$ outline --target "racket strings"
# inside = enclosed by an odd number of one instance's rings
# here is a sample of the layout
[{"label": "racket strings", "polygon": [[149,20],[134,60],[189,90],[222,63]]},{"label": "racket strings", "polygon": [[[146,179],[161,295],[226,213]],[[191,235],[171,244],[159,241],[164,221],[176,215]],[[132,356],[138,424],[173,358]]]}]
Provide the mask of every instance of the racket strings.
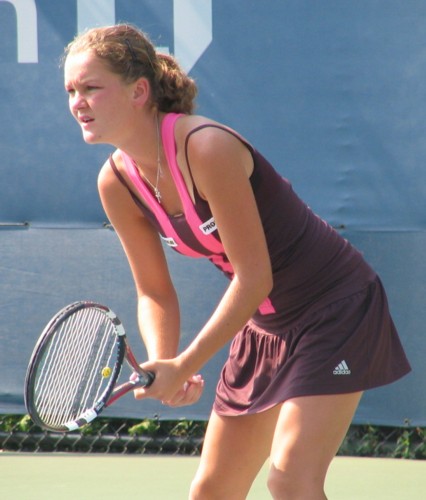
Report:
[{"label": "racket strings", "polygon": [[[63,341],[58,348],[63,350],[67,355],[61,363],[57,363],[52,371],[47,381],[54,382],[50,387],[49,391],[50,397],[46,399],[45,403],[49,408],[56,407],[60,409],[54,418],[66,421],[76,416],[88,406],[90,402],[90,396],[96,397],[102,384],[102,380],[99,376],[97,389],[93,384],[83,384],[79,381],[84,377],[88,377],[92,376],[97,367],[98,362],[94,353],[98,352],[98,358],[105,360],[105,356],[101,356],[103,348],[99,335],[103,333],[103,329],[87,329],[84,321],[76,321],[83,317],[73,319],[72,331],[77,332],[86,330],[86,334],[84,338],[87,341],[81,345],[80,340],[78,335],[72,337],[67,350],[64,351]],[[69,383],[66,387],[61,387],[62,381],[68,379]],[[65,339],[64,332],[62,332],[61,340]],[[60,423],[56,419],[53,423]],[[88,321],[93,321],[89,316]],[[72,374],[71,380],[69,374]]]},{"label": "racket strings", "polygon": [[[40,375],[36,387],[36,392],[37,396],[36,403],[40,412],[44,414],[48,411],[50,412],[50,419],[54,418],[52,412],[55,407],[58,413],[64,411],[60,404],[64,397],[64,381],[68,382],[67,389],[70,399],[75,392],[75,384],[78,380],[79,370],[79,366],[76,362],[80,356],[83,361],[85,353],[84,350],[86,343],[77,343],[80,339],[78,333],[80,330],[79,324],[80,316],[74,315],[69,317],[68,321],[63,323],[60,328],[55,334],[46,353],[46,355],[40,367]],[[74,360],[70,358],[68,354],[71,352],[75,353]],[[74,377],[70,378],[68,373],[73,373]]]},{"label": "racket strings", "polygon": [[[51,424],[57,424],[59,419],[65,418],[64,413],[65,408],[64,403],[66,397],[72,402],[75,392],[75,388],[81,368],[84,367],[84,361],[88,345],[84,340],[90,340],[90,331],[83,337],[80,332],[82,331],[81,316],[77,314],[69,317],[67,321],[63,323],[53,337],[40,370],[40,377],[36,386],[36,404],[40,413],[45,419],[48,414]],[[73,358],[69,354],[73,352]],[[56,408],[56,414],[52,413]],[[81,363],[77,363],[80,358]]]},{"label": "racket strings", "polygon": [[39,367],[39,373],[35,386],[35,403],[38,412],[42,419],[53,426],[57,426],[77,418],[86,410],[94,405],[108,385],[108,379],[101,374],[104,367],[109,367],[116,356],[116,333],[114,325],[101,311],[91,308],[79,310],[67,318],[53,335]]},{"label": "racket strings", "polygon": [[[81,375],[81,381],[78,385],[74,400],[76,408],[73,409],[73,412],[81,411],[83,407],[87,408],[98,399],[105,384],[102,375],[102,369],[110,364],[111,359],[115,342],[114,329],[110,322],[103,317],[99,317],[100,321],[94,335],[94,340],[87,355],[87,359],[92,361],[85,364],[83,373]],[[90,380],[93,384],[85,383]],[[92,324],[97,324],[94,320]]]},{"label": "racket strings", "polygon": [[[89,376],[91,368],[95,368],[93,355],[94,349],[100,348],[99,340],[96,336],[95,323],[92,323],[93,329],[88,327],[93,319],[93,311],[82,310],[82,314],[71,317],[69,325],[63,325],[60,332],[61,341],[57,348],[64,354],[63,360],[58,358],[48,382],[53,383],[49,388],[51,396],[46,402],[53,407],[57,407],[61,411],[56,417],[66,421],[79,413],[88,402],[88,397],[91,393],[91,386],[85,387],[85,377]],[[63,387],[63,381],[69,381],[67,385]],[[63,345],[69,340],[68,346]],[[53,354],[57,356],[57,349]]]}]

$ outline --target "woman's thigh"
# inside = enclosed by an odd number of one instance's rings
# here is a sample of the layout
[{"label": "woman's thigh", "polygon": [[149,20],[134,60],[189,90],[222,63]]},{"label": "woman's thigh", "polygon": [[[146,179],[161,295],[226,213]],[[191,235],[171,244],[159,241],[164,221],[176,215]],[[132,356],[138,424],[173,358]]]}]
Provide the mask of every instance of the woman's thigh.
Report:
[{"label": "woman's thigh", "polygon": [[316,481],[323,484],[329,466],[347,432],[361,397],[361,392],[345,394],[312,396],[294,398],[283,403],[275,430],[271,453],[271,472],[281,473],[294,483],[300,481],[306,484],[309,480]]},{"label": "woman's thigh", "polygon": [[270,453],[272,441],[280,407],[276,407],[258,414],[233,417],[224,417],[213,412],[210,419],[204,441],[200,464],[192,486],[193,494],[190,498],[227,499],[245,499],[254,479]]}]

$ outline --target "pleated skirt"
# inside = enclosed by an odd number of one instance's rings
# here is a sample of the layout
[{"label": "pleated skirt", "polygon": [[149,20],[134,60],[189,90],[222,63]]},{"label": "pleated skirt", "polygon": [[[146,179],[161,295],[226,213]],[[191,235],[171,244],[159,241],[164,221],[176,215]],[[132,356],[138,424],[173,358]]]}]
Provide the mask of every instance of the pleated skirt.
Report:
[{"label": "pleated skirt", "polygon": [[264,411],[291,398],[313,395],[340,394],[361,391],[385,385],[397,380],[409,372],[410,367],[389,311],[386,295],[379,278],[365,288],[351,295],[312,312],[309,308],[298,320],[278,333],[269,333],[250,321],[231,342],[229,357],[224,366],[217,387],[214,410],[218,414],[228,416],[251,414]]}]

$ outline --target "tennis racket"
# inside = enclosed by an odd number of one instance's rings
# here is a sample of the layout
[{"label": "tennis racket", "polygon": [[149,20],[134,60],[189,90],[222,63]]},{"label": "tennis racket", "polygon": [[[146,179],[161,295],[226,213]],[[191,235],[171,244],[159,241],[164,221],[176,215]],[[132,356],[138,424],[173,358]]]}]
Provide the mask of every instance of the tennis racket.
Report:
[{"label": "tennis racket", "polygon": [[[81,301],[69,305],[58,312],[49,322],[42,333],[33,351],[27,371],[25,383],[25,403],[29,414],[35,424],[47,430],[61,432],[73,431],[94,420],[102,410],[133,389],[151,385],[155,377],[153,373],[142,370],[138,364],[127,342],[124,328],[116,315],[106,306],[92,302]],[[117,385],[122,366],[125,359],[133,372],[127,382]]]}]

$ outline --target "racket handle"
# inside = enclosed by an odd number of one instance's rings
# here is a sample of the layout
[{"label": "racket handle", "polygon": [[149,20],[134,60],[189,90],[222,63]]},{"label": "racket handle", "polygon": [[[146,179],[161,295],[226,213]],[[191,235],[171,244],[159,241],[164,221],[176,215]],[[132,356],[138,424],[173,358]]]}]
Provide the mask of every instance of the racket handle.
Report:
[{"label": "racket handle", "polygon": [[126,348],[125,357],[127,361],[133,372],[130,378],[130,381],[137,386],[142,387],[149,387],[154,382],[155,376],[153,372],[142,369],[138,363],[130,347],[126,341]]},{"label": "racket handle", "polygon": [[155,374],[153,372],[142,370],[139,372],[134,371],[128,381],[118,386],[114,389],[105,406],[105,408],[109,406],[124,395],[138,387],[149,387],[153,382],[155,378]]},{"label": "racket handle", "polygon": [[135,386],[146,387],[147,387],[151,386],[155,379],[155,375],[153,372],[149,371],[141,370],[142,371],[134,372],[131,377],[132,378],[130,378],[133,383],[134,381]]}]

